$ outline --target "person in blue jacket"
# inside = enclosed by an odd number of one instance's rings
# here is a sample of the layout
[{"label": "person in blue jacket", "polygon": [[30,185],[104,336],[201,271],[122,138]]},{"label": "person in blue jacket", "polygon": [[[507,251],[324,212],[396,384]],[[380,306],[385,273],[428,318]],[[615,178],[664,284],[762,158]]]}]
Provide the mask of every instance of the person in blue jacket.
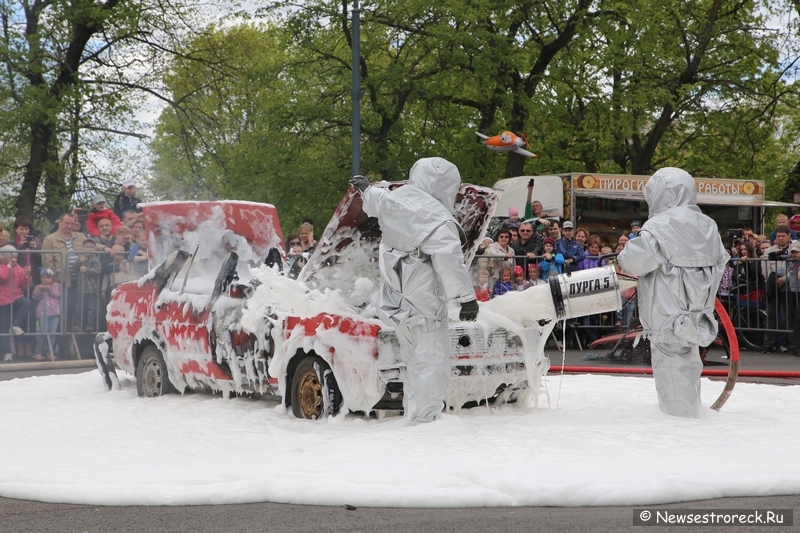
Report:
[{"label": "person in blue jacket", "polygon": [[574,239],[575,234],[574,225],[570,220],[565,220],[562,226],[562,237],[555,242],[555,251],[563,257],[564,263],[569,265],[570,269],[574,271],[580,269],[579,265],[586,257],[585,251],[582,245]]},{"label": "person in blue jacket", "polygon": [[563,273],[563,265],[565,261],[563,256],[555,251],[555,241],[549,237],[544,240],[544,252],[540,261],[541,276],[543,280],[547,281],[549,275],[551,274],[555,275]]}]

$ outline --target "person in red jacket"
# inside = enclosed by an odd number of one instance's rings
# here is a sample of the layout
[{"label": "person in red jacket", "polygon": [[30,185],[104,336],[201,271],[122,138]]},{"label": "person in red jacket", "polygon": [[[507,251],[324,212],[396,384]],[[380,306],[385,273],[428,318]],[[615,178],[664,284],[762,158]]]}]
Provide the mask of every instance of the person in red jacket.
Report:
[{"label": "person in red jacket", "polygon": [[17,264],[17,256],[16,249],[10,245],[0,247],[0,333],[0,354],[3,354],[3,360],[7,362],[13,360],[9,337],[7,334],[20,335],[25,333],[23,326],[25,325],[31,302],[22,292],[31,285],[31,267],[27,266],[23,268]]},{"label": "person in red jacket", "polygon": [[92,210],[88,215],[86,227],[90,237],[100,237],[101,234],[97,226],[98,221],[104,218],[108,218],[112,223],[112,232],[115,232],[117,228],[121,225],[121,221],[117,215],[110,209],[106,205],[106,198],[100,193],[94,195],[92,202]]}]

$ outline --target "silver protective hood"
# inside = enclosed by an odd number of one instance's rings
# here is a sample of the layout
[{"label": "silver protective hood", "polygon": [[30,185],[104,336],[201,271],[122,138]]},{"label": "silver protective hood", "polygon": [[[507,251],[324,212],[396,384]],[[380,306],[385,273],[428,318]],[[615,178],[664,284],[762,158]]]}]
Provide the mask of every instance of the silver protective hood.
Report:
[{"label": "silver protective hood", "polygon": [[409,172],[409,184],[431,195],[445,206],[452,215],[455,211],[455,200],[461,181],[460,173],[454,164],[440,157],[418,159]]},{"label": "silver protective hood", "polygon": [[644,188],[644,195],[649,207],[650,219],[641,227],[644,232],[653,236],[658,243],[662,253],[672,265],[683,267],[695,267],[718,266],[725,255],[717,225],[713,220],[702,213],[696,202],[697,198],[695,182],[691,175],[679,168],[668,167],[659,170],[651,176]]},{"label": "silver protective hood", "polygon": [[427,237],[438,227],[445,223],[451,223],[456,230],[459,226],[454,217],[455,203],[460,184],[460,175],[455,165],[441,158],[422,158],[411,168],[407,185],[394,190],[390,194],[380,195],[380,208],[375,204],[377,191],[367,190],[364,196],[364,210],[371,216],[377,216],[381,229],[384,243],[393,248],[408,251],[418,248]]},{"label": "silver protective hood", "polygon": [[681,206],[694,206],[698,213],[697,198],[695,182],[692,176],[682,169],[671,167],[666,167],[653,174],[644,187],[644,195],[649,207],[649,213],[651,218],[669,208]]}]

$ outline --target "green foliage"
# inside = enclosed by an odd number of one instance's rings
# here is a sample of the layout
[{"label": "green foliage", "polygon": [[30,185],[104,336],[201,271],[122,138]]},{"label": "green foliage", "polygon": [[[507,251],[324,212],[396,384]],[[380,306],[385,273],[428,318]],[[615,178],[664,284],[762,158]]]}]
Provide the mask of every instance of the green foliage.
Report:
[{"label": "green foliage", "polygon": [[[797,160],[797,89],[789,78],[799,56],[796,28],[767,28],[768,24],[792,7],[777,0],[731,3],[718,0],[560,0],[444,0],[434,3],[418,0],[362,3],[361,63],[362,119],[361,169],[373,179],[402,180],[416,158],[438,155],[457,163],[465,181],[488,185],[508,175],[571,172],[649,173],[661,166],[679,166],[698,176],[766,180],[769,196],[778,196],[788,170]],[[162,114],[152,149],[155,157],[153,190],[162,195],[192,198],[244,198],[271,202],[277,206],[288,232],[306,215],[326,222],[345,188],[350,171],[351,47],[350,4],[325,0],[310,0],[299,6],[287,1],[270,3],[262,13],[266,23],[209,28],[184,47],[198,52],[189,59],[177,55],[165,81],[176,104]],[[538,161],[490,152],[478,142],[474,131],[492,135],[506,129],[527,135]]]},{"label": "green foliage", "polygon": [[97,191],[118,190],[121,172],[130,166],[119,162],[122,144],[128,137],[142,137],[142,126],[133,119],[144,94],[158,94],[153,88],[154,74],[164,55],[171,53],[171,42],[184,24],[191,24],[191,6],[183,0],[70,0],[27,1],[13,0],[0,3],[0,62],[0,143],[0,186],[15,195],[13,203],[5,201],[0,207],[6,214],[47,215],[51,220],[66,209]]}]

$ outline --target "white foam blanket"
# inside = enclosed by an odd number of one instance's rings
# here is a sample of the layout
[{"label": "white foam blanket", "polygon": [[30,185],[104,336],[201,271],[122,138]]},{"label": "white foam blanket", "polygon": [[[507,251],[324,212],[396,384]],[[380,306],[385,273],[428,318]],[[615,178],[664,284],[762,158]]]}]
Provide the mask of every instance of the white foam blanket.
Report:
[{"label": "white foam blanket", "polygon": [[[228,399],[205,394],[173,395],[152,399],[138,399],[134,380],[121,374],[122,388],[106,394],[97,371],[74,375],[37,377],[0,382],[0,496],[82,504],[135,505],[219,504],[264,501],[306,504],[415,507],[636,505],[736,496],[800,493],[800,465],[794,459],[800,434],[800,387],[740,383],[720,414],[707,410],[703,419],[688,420],[665,416],[658,411],[652,379],[638,377],[550,376],[546,383],[550,397],[550,407],[503,406],[497,409],[475,408],[427,425],[403,428],[398,417],[367,420],[351,414],[320,422],[296,420],[273,402],[243,398]],[[703,401],[708,406],[720,393],[723,383],[703,380]]]}]

